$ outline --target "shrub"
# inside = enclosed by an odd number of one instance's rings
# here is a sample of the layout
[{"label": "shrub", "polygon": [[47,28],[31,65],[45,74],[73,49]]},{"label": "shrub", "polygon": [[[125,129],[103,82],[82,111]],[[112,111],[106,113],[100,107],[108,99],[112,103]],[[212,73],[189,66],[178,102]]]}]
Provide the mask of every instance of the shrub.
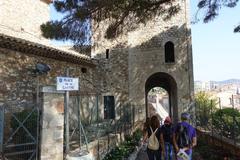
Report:
[{"label": "shrub", "polygon": [[220,109],[216,111],[213,115],[213,126],[218,129],[219,129],[220,134],[221,134],[226,137],[232,139],[236,136],[240,134],[240,124],[235,120],[240,119],[240,113],[237,109],[229,108],[223,108],[225,109]]},{"label": "shrub", "polygon": [[133,134],[132,136],[128,135],[125,136],[125,141],[117,147],[112,150],[105,156],[103,160],[122,160],[123,158],[127,158],[134,150],[136,146],[139,142],[142,136],[142,131],[139,129],[137,129]]},{"label": "shrub", "polygon": [[216,109],[217,102],[216,99],[210,99],[210,95],[205,92],[200,92],[196,94],[195,97],[197,108],[196,107],[197,119],[197,125],[203,127],[207,127],[211,118],[211,115]]},{"label": "shrub", "polygon": [[137,143],[140,141],[143,135],[142,130],[141,129],[137,129],[133,134],[133,140]]}]

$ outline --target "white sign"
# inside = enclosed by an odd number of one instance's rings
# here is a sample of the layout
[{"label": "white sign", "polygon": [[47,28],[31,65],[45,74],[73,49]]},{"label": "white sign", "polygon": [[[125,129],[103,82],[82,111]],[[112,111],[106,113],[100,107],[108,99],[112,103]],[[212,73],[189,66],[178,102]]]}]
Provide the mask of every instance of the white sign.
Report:
[{"label": "white sign", "polygon": [[79,82],[78,78],[62,77],[57,77],[57,90],[63,90],[67,91],[78,90],[79,88]]}]

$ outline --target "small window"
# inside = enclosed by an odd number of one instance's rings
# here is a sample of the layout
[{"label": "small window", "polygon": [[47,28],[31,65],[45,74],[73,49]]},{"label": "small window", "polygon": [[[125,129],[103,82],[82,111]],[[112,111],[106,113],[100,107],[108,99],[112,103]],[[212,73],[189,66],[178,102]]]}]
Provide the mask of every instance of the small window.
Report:
[{"label": "small window", "polygon": [[81,72],[83,73],[87,73],[87,68],[81,68]]},{"label": "small window", "polygon": [[109,49],[106,49],[106,59],[109,59]]},{"label": "small window", "polygon": [[115,119],[115,105],[114,96],[104,96],[104,119]]},{"label": "small window", "polygon": [[175,61],[174,46],[174,44],[173,43],[169,41],[169,42],[166,43],[164,47],[165,47],[165,63],[174,63]]}]

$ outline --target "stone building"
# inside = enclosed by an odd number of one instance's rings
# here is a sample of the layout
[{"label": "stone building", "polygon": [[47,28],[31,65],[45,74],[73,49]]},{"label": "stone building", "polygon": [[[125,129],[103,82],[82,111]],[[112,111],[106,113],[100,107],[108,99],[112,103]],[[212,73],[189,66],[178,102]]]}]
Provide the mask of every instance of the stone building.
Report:
[{"label": "stone building", "polygon": [[[93,139],[89,146],[92,153],[96,156],[103,155],[109,148],[109,141],[116,145],[123,134],[117,134],[116,126],[120,128],[123,120],[125,127],[130,121],[133,126],[145,119],[148,114],[147,99],[148,92],[155,87],[163,87],[169,94],[170,114],[176,123],[181,111],[189,111],[188,107],[193,99],[193,76],[191,42],[189,19],[189,0],[178,1],[181,8],[180,12],[170,20],[164,22],[163,17],[155,17],[145,24],[140,26],[135,30],[124,34],[116,39],[108,40],[104,38],[104,21],[99,25],[99,29],[94,29],[92,47],[90,53],[84,54],[80,48],[80,53],[71,48],[70,50],[65,48],[52,46],[49,41],[41,36],[40,25],[49,20],[50,15],[49,4],[52,0],[27,0],[23,1],[5,0],[0,2],[0,107],[0,153],[7,158],[11,159],[11,153],[17,151],[16,144],[24,145],[29,143],[21,143],[15,137],[19,129],[33,139],[31,143],[36,148],[26,156],[31,157],[36,157],[40,155],[41,159],[63,159],[64,121],[64,92],[56,91],[56,77],[78,77],[80,81],[80,91],[70,92],[70,128],[73,136],[76,128],[71,125],[78,124],[73,122],[80,116],[84,126],[89,129],[88,136]],[[114,123],[115,132],[114,136],[108,134],[107,140],[101,139],[96,142],[100,131],[90,132],[93,126],[106,124],[108,131]],[[27,120],[33,116],[32,112],[36,112],[38,116],[36,125],[40,127],[40,131],[36,127],[36,134],[40,136],[36,138],[29,131]],[[26,119],[22,120],[17,115],[27,107],[35,106]],[[42,73],[38,70],[37,65],[46,66],[48,73]],[[12,122],[16,118],[17,124],[15,131]],[[114,119],[107,123],[105,119]],[[9,149],[10,145],[16,148]],[[85,51],[89,51],[88,47]]]},{"label": "stone building", "polygon": [[[92,56],[98,58],[105,67],[104,67],[106,74],[103,79],[103,83],[107,94],[117,97],[119,104],[128,102],[137,107],[139,111],[148,114],[147,101],[147,95],[150,90],[155,87],[161,87],[167,91],[169,95],[170,107],[170,117],[171,115],[176,123],[180,113],[184,111],[188,111],[188,107],[193,99],[193,75],[192,52],[189,12],[189,0],[181,0],[176,2],[181,8],[180,12],[169,20],[165,21],[162,19],[165,17],[155,17],[146,23],[139,26],[136,30],[126,33],[115,39],[108,40],[104,37],[106,22],[102,22],[98,28],[94,28],[93,37],[93,41]],[[93,21],[93,27],[96,26]]]},{"label": "stone building", "polygon": [[[40,155],[42,159],[63,159],[63,139],[64,119],[63,115],[64,105],[64,93],[55,90],[56,82],[56,77],[65,77],[67,69],[69,72],[68,77],[78,77],[81,81],[81,91],[70,92],[70,100],[75,99],[77,95],[84,94],[91,94],[96,93],[96,87],[93,87],[94,81],[94,74],[96,66],[89,55],[81,54],[73,50],[52,46],[49,41],[41,36],[40,25],[49,20],[50,16],[49,0],[29,0],[23,1],[5,0],[0,2],[0,75],[0,158],[14,159],[17,157],[24,159],[31,159]],[[47,73],[43,73],[37,66],[46,67]],[[39,132],[37,126],[41,126]],[[21,148],[17,148],[20,144]],[[26,117],[26,111],[28,114]]]}]

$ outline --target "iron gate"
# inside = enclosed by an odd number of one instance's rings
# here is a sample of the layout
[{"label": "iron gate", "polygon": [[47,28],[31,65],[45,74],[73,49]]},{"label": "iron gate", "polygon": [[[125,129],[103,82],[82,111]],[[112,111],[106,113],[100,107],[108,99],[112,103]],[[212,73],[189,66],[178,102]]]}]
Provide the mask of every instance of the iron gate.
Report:
[{"label": "iron gate", "polygon": [[36,160],[38,156],[38,146],[39,138],[38,134],[39,124],[39,109],[36,105],[32,104],[23,104],[21,105],[6,105],[0,106],[0,147],[1,159],[6,160]]}]

